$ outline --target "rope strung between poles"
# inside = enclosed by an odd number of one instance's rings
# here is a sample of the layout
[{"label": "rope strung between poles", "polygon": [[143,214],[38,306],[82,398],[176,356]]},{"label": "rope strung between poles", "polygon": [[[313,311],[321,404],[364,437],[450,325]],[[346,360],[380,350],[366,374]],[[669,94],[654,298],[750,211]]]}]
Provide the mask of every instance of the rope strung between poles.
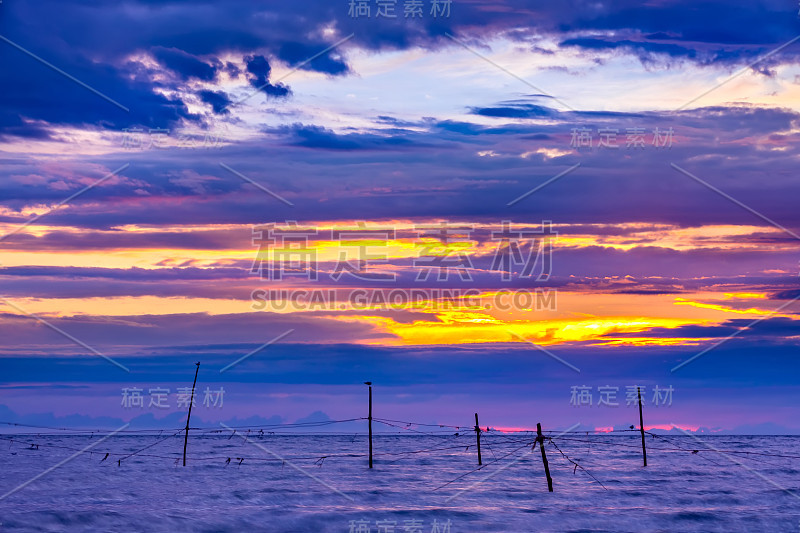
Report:
[{"label": "rope strung between poles", "polygon": [[[0,424],[16,427],[23,427],[37,429],[47,429],[57,431],[69,431],[77,434],[94,433],[109,433],[110,431],[106,429],[71,428],[49,426],[35,425],[13,422],[0,421]],[[135,429],[115,430],[114,433],[135,433],[154,432],[169,431],[177,428],[154,428],[150,429]]]},{"label": "rope strung between poles", "polygon": [[179,430],[175,433],[162,438],[155,442],[123,457],[118,460],[118,465],[120,465],[122,460],[125,460],[138,454],[143,451],[163,442],[168,439],[173,437],[178,434],[184,430]]},{"label": "rope strung between poles", "polygon": [[[279,424],[260,424],[228,426],[233,429],[285,429],[318,427],[336,424],[367,420],[366,416],[346,419],[311,422],[283,423]],[[408,431],[414,431],[409,426],[454,429],[460,431],[472,431],[475,427],[471,425],[437,424],[417,422],[373,417],[373,421],[380,421],[394,427]],[[0,421],[0,424],[15,427],[25,427],[35,429],[46,429],[54,431],[61,431],[79,434],[109,433],[108,429],[76,428],[27,424],[18,422]],[[134,434],[141,433],[186,430],[182,428],[152,428],[119,430],[115,433],[129,433]],[[543,433],[576,434],[599,434],[623,433],[640,430],[626,430],[600,431],[585,431],[559,432],[555,430],[546,431]],[[536,430],[498,430],[486,427],[485,433],[505,434],[507,435],[533,433]],[[190,427],[189,429],[195,431],[206,431],[214,433],[226,432],[226,430],[216,427]],[[433,432],[420,432],[429,435],[437,435]],[[395,424],[406,424],[401,426]]]},{"label": "rope strung between poles", "polygon": [[[9,448],[16,443],[36,452],[40,447],[61,449],[104,456],[100,462],[120,462],[135,456],[175,461],[179,454],[142,453],[180,434],[186,428],[168,428],[130,429],[119,431],[132,438],[153,436],[159,439],[135,451],[87,450],[69,445],[69,442],[53,443],[46,441],[55,436],[92,437],[110,433],[109,430],[38,425],[0,420],[0,425],[58,432],[54,433],[9,434],[0,438],[9,441]],[[472,439],[474,426],[466,425],[422,423],[384,418],[373,418],[374,421],[390,428],[397,428],[399,432],[380,432],[378,436],[415,435],[445,439],[438,444],[405,451],[375,453],[374,455],[390,458],[391,464],[416,455],[443,452],[446,457],[459,457],[458,450],[469,451],[472,444],[457,444],[464,439]],[[630,433],[639,433],[638,429],[621,429],[610,431],[581,431],[559,432],[558,438],[554,436],[555,430],[545,432],[550,434],[546,438],[566,461],[574,466],[573,473],[579,468],[606,490],[602,482],[564,451],[554,440],[564,443],[588,443],[594,446],[638,449],[639,445],[628,442],[622,437]],[[648,435],[662,446],[656,445],[651,449],[660,453],[688,453],[706,456],[702,459],[718,467],[724,466],[711,459],[706,452],[726,453],[777,467],[785,466],[760,458],[800,459],[800,455],[731,449],[717,449],[700,446],[696,448],[693,443],[647,431]],[[499,431],[488,428],[483,436],[485,444],[493,456],[493,460],[439,487],[444,487],[466,476],[504,459],[533,443],[536,435],[530,430]],[[247,434],[248,439],[262,439],[270,436],[311,435],[314,429],[345,423],[367,420],[366,416],[337,420],[272,424],[231,426],[232,430]],[[318,454],[285,455],[285,460],[312,461],[320,468],[327,460],[358,458],[367,457],[366,453],[328,453],[324,451]],[[196,427],[190,429],[199,433],[198,438],[211,439],[230,431],[217,427]],[[228,455],[201,455],[193,457],[194,461],[216,462],[225,463]],[[236,457],[239,466],[246,458],[249,463],[263,463],[277,461],[272,458],[260,456]],[[364,434],[346,431],[351,443]],[[331,436],[339,434],[325,432]]]},{"label": "rope strung between poles", "polygon": [[520,450],[529,446],[532,446],[532,451],[535,449],[536,441],[530,442],[518,448],[499,458],[494,460],[489,463],[484,464],[440,486],[433,490],[435,491],[440,489],[471,474],[478,471],[483,469],[519,451]]},{"label": "rope strung between poles", "polygon": [[[60,444],[36,442],[28,438],[22,438],[0,437],[0,439],[9,441],[10,445],[17,443],[29,447],[25,449],[37,449],[40,445],[46,448],[54,448],[91,454],[106,454],[100,463],[111,457],[120,457],[116,461],[120,465],[121,461],[134,456],[163,459],[173,461],[180,458],[178,452],[174,455],[151,454],[142,452],[179,435],[185,429],[180,429],[163,437],[156,441],[133,452],[121,452],[98,450],[88,450]],[[375,456],[400,457],[440,451],[458,450],[464,447],[460,444],[444,446],[436,446],[419,449],[395,452],[378,452]],[[318,455],[286,456],[285,459],[294,460],[312,460],[317,461],[321,458],[364,458],[367,454],[361,453],[325,453]],[[222,461],[228,458],[227,454],[215,456],[194,456],[193,461]],[[277,460],[269,457],[250,456],[242,458],[255,462],[271,462]],[[516,443],[512,442],[502,443],[507,445]]]},{"label": "rope strung between poles", "polygon": [[567,456],[555,443],[552,438],[548,437],[547,439],[564,458],[575,466],[573,473],[575,473],[576,469],[579,468],[597,482],[602,487],[606,490],[609,490],[599,480],[581,465]]}]

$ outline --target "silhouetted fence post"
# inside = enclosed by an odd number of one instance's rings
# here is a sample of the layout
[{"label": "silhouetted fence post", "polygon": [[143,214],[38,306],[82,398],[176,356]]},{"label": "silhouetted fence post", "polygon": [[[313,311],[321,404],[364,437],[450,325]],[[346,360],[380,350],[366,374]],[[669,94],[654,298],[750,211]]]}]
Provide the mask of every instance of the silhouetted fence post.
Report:
[{"label": "silhouetted fence post", "polygon": [[639,387],[637,387],[638,399],[641,437],[643,457],[643,464],[646,468],[647,464],[646,450],[645,441],[645,435],[643,423],[642,400],[641,395],[641,391]]},{"label": "silhouetted fence post", "polygon": [[185,431],[185,437],[183,453],[183,466],[186,467],[186,453],[188,441],[188,433],[190,425],[190,420],[191,412],[193,401],[193,396],[196,384],[198,374],[199,370],[200,362],[196,362],[196,373],[194,379],[189,406]]},{"label": "silhouetted fence post", "polygon": [[475,428],[477,443],[478,464],[482,466],[482,460],[480,444],[480,437],[481,431],[478,420],[478,415],[479,414],[475,413]]},{"label": "silhouetted fence post", "polygon": [[372,424],[372,382],[365,382],[365,384],[369,386],[369,405],[368,418],[369,440],[369,468],[372,469],[373,467],[373,447]]},{"label": "silhouetted fence post", "polygon": [[547,460],[545,451],[544,446],[544,437],[542,433],[541,424],[537,422],[537,442],[539,442],[542,459],[547,480],[548,488],[549,492],[553,492],[553,487],[552,480],[549,469],[549,465]]}]

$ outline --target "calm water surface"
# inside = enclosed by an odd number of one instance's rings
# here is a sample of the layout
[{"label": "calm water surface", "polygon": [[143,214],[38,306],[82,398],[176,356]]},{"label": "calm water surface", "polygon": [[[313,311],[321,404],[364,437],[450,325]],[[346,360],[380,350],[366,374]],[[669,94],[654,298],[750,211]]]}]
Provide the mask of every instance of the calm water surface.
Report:
[{"label": "calm water surface", "polygon": [[[775,455],[800,455],[800,437],[702,437],[674,436],[648,440],[648,468],[642,468],[639,435],[614,436],[571,434],[553,439],[565,454],[587,469],[598,481],[568,462],[550,442],[545,446],[556,491],[548,494],[539,448],[531,454],[530,436],[485,434],[482,444],[484,469],[469,473],[478,466],[474,435],[412,436],[376,436],[374,469],[369,470],[364,456],[368,446],[364,436],[287,436],[250,434],[246,440],[225,435],[190,436],[188,467],[179,466],[184,437],[114,436],[0,500],[0,531],[183,531],[368,532],[373,533],[531,531],[696,532],[767,531],[800,532],[800,460]],[[0,493],[4,494],[94,442],[98,436],[17,435],[14,442],[0,440]],[[726,456],[710,451],[693,454],[692,449],[712,447],[727,451]],[[117,458],[156,443],[117,465]],[[748,451],[771,455],[731,454]]]}]

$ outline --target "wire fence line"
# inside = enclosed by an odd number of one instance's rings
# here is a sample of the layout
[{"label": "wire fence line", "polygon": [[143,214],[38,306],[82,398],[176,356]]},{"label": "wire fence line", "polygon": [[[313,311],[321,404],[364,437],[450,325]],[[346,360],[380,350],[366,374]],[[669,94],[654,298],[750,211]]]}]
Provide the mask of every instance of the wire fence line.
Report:
[{"label": "wire fence line", "polygon": [[[0,421],[0,425],[37,431],[0,435],[0,440],[9,442],[9,449],[37,451],[41,449],[63,450],[101,458],[96,463],[105,466],[121,466],[123,462],[136,458],[169,461],[179,465],[181,451],[158,451],[157,447],[173,439],[181,439],[187,428],[150,428],[117,430],[116,447],[101,450],[81,448],[62,442],[51,442],[54,436],[95,438],[108,434],[108,430],[38,425]],[[372,421],[397,431],[376,433],[376,438],[391,437],[436,437],[437,444],[426,443],[423,447],[398,451],[376,451],[373,455],[388,465],[419,455],[438,455],[444,460],[463,456],[476,448],[475,435],[477,428],[472,425],[426,423],[373,417]],[[609,490],[601,480],[587,469],[576,453],[582,453],[582,445],[587,444],[586,455],[612,450],[630,450],[630,454],[638,454],[642,444],[621,437],[638,438],[639,429],[617,429],[613,430],[580,430],[560,432],[553,430],[543,432],[541,445],[556,452],[555,458],[575,474],[580,471],[604,489]],[[218,427],[189,427],[192,439],[231,440],[235,435],[256,441],[273,438],[314,435],[350,439],[350,444],[368,435],[364,432],[319,433],[320,429],[342,424],[370,420],[366,417],[310,422],[264,424],[243,424],[222,429]],[[488,468],[508,468],[525,457],[519,455],[528,447],[532,453],[538,442],[536,430],[500,430],[480,427],[481,438],[492,454],[492,460],[461,474],[437,488],[442,488]],[[218,453],[190,453],[189,460],[196,463],[216,463],[226,467],[230,465],[281,463],[292,461],[310,461],[309,467],[322,467],[327,460],[365,459],[369,453],[343,452],[301,453],[275,457],[248,455],[226,449]],[[697,446],[679,436],[668,436],[646,431],[649,437],[648,452],[658,454],[676,454],[701,455],[702,459],[717,466],[723,466],[707,457],[707,452],[720,453],[718,448]],[[726,449],[721,451],[776,467],[786,467],[768,459],[800,459],[800,455],[736,449]],[[131,440],[146,439],[154,439],[142,446],[132,446]],[[127,448],[120,450],[119,439],[126,439]]]}]

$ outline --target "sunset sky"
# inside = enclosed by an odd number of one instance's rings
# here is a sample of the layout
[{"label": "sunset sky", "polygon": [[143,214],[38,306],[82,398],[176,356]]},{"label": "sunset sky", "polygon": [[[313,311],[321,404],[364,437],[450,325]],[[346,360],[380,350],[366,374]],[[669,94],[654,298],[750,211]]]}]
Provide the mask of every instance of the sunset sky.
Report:
[{"label": "sunset sky", "polygon": [[[366,381],[375,382],[376,413],[386,418],[468,426],[475,410],[492,427],[604,428],[638,423],[638,412],[626,403],[626,386],[645,387],[645,426],[752,432],[800,433],[800,301],[800,181],[797,176],[800,135],[800,21],[794,1],[766,1],[737,5],[716,1],[537,2],[453,0],[446,15],[423,0],[421,13],[408,17],[400,0],[391,19],[370,1],[370,16],[351,16],[349,1],[265,2],[63,2],[0,3],[0,336],[0,421],[96,426],[137,418],[144,427],[176,411],[122,406],[122,388],[190,387],[196,360],[201,362],[197,389],[225,387],[224,408],[198,408],[197,418],[207,423],[254,418],[287,421],[366,417]],[[259,246],[268,224],[282,231],[300,228],[309,236],[300,246],[312,264],[290,265],[288,274],[274,280],[275,248]],[[506,228],[522,234],[520,257],[543,250],[533,276],[524,275],[524,261],[502,268],[497,258],[513,251],[496,236]],[[260,300],[253,295],[295,290],[334,296],[326,305]],[[545,306],[496,304],[513,291],[539,295]],[[431,258],[459,259],[459,269],[420,275]],[[381,307],[374,294],[423,294],[419,300]],[[619,387],[618,407],[597,404],[603,386]],[[593,405],[573,405],[574,387],[592,387]],[[653,405],[653,388],[674,388],[671,405]],[[359,274],[335,272],[343,262],[360,265]],[[442,243],[437,228],[454,228],[454,241]],[[375,305],[353,305],[354,292]],[[546,224],[551,236],[530,241]],[[447,296],[471,291],[469,301]]]}]

